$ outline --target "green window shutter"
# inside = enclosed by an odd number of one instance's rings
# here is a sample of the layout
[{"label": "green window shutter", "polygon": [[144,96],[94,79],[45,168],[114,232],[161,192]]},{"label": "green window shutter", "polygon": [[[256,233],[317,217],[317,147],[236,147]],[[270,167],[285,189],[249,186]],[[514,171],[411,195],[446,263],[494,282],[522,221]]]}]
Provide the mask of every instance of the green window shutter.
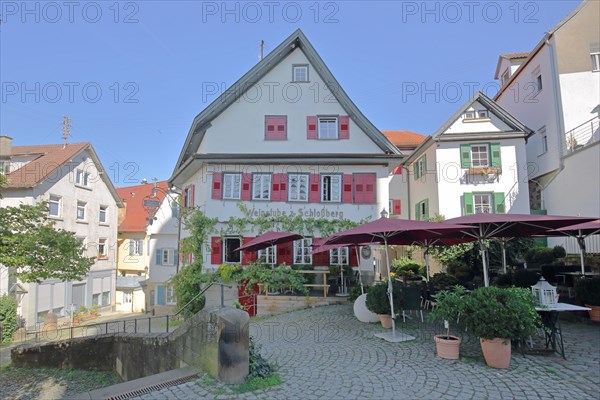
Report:
[{"label": "green window shutter", "polygon": [[131,239],[129,241],[129,255],[132,256],[134,255],[134,241],[135,240]]},{"label": "green window shutter", "polygon": [[461,144],[460,146],[461,162],[461,168],[471,168],[471,146],[468,144]]},{"label": "green window shutter", "polygon": [[162,249],[156,249],[155,257],[155,261],[156,265],[162,265]]},{"label": "green window shutter", "polygon": [[427,175],[427,159],[425,154],[423,157],[423,168],[422,175]]},{"label": "green window shutter", "polygon": [[420,177],[419,170],[419,164],[417,160],[414,164],[413,162],[413,170],[414,180],[420,179],[418,178]]},{"label": "green window shutter", "polygon": [[416,203],[415,206],[415,220],[420,220],[420,203]]},{"label": "green window shutter", "polygon": [[424,220],[428,220],[429,218],[429,208],[428,199],[425,199],[423,202],[425,206],[424,205],[425,211],[422,219]]},{"label": "green window shutter", "polygon": [[500,168],[502,166],[501,157],[501,148],[500,143],[492,143],[491,145],[490,143],[491,161],[491,166],[494,167]]},{"label": "green window shutter", "polygon": [[496,192],[493,194],[494,200],[494,205],[495,213],[500,214],[502,214],[506,212],[505,208],[505,196],[503,192]]},{"label": "green window shutter", "polygon": [[467,193],[467,192],[463,194],[464,206],[464,215],[469,215],[474,214],[474,198],[473,193]]}]

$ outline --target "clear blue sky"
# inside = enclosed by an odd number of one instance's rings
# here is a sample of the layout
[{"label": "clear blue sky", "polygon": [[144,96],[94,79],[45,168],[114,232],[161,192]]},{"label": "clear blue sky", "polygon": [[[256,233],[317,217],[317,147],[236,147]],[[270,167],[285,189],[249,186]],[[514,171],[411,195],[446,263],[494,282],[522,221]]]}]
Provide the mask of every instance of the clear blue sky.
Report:
[{"label": "clear blue sky", "polygon": [[[368,118],[380,129],[404,129],[429,134],[442,124],[470,95],[469,87],[487,88],[490,95],[495,94],[493,78],[499,54],[531,50],[547,31],[578,5],[577,1],[418,2],[366,1],[325,2],[228,2],[226,11],[221,1],[173,1],[83,2],[68,6],[63,3],[1,1],[0,78],[2,85],[0,104],[0,133],[14,137],[14,145],[61,143],[62,115],[72,118],[72,141],[91,141],[116,186],[132,185],[144,178],[167,179],[171,174],[193,118],[215,98],[203,96],[203,84],[215,82],[229,86],[256,63],[261,38],[266,44],[266,52],[270,51],[297,28],[302,29],[348,94]],[[429,90],[424,99],[422,89]]]}]

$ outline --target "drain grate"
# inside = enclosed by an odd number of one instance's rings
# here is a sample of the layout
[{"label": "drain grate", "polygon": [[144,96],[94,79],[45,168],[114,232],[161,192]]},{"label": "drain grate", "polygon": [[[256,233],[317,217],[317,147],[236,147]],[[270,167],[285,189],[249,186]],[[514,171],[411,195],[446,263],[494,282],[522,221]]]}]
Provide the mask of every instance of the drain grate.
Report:
[{"label": "drain grate", "polygon": [[187,376],[158,384],[135,390],[107,398],[107,400],[123,400],[132,398],[136,397],[169,387],[179,385],[193,380],[199,376],[195,374],[193,375]]}]

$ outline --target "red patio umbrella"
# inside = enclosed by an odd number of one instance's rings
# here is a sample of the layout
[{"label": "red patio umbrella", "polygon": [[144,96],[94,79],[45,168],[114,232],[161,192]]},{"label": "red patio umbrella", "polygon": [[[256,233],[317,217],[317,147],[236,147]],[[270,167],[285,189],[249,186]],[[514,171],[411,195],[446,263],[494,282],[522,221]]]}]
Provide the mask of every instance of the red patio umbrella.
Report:
[{"label": "red patio umbrella", "polygon": [[600,219],[595,220],[579,224],[568,226],[550,231],[545,234],[548,236],[567,236],[575,238],[580,248],[580,253],[581,269],[582,275],[585,274],[584,259],[585,261],[586,248],[585,239],[589,236],[597,234],[600,234]]},{"label": "red patio umbrella", "polygon": [[295,233],[287,232],[279,232],[269,231],[252,239],[246,244],[235,249],[234,251],[256,251],[268,248],[278,244],[286,243],[301,239],[303,238],[303,236]]},{"label": "red patio umbrella", "polygon": [[[327,238],[324,244],[353,244],[357,243],[376,244],[381,244],[385,245],[388,281],[388,295],[390,303],[392,320],[395,320],[395,314],[393,302],[388,245],[408,245],[421,243],[438,240],[443,240],[444,236],[448,237],[453,232],[460,232],[464,229],[468,229],[468,226],[455,225],[443,222],[432,222],[396,219],[380,218],[380,219],[360,225],[349,230],[340,232]],[[395,321],[392,325],[392,336],[395,337]]]},{"label": "red patio umbrella", "polygon": [[470,225],[471,227],[462,231],[464,235],[469,236],[477,240],[480,244],[482,255],[482,259],[484,279],[485,286],[489,286],[487,259],[487,250],[484,241],[490,239],[497,238],[520,237],[538,235],[545,235],[549,230],[556,229],[571,225],[590,221],[596,218],[543,215],[517,214],[504,214],[482,213],[464,216],[450,219],[445,221],[453,224]]}]

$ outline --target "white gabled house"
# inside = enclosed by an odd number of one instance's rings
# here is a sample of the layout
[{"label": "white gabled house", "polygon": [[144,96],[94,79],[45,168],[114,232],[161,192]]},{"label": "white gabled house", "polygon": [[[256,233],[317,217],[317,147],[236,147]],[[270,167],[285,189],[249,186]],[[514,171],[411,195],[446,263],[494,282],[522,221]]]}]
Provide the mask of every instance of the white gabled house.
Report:
[{"label": "white gabled house", "polygon": [[11,289],[18,288],[21,293],[18,297],[19,303],[19,313],[28,328],[43,320],[48,313],[54,313],[59,317],[68,316],[72,304],[78,310],[80,306],[90,307],[95,304],[102,310],[114,310],[115,301],[117,224],[118,212],[123,204],[90,143],[80,143],[22,146],[12,146],[12,138],[0,135],[0,156],[9,184],[3,189],[0,207],[38,204],[43,201],[49,202],[48,218],[55,222],[56,228],[73,232],[86,244],[86,256],[97,258],[86,277],[78,282],[66,282],[51,278],[39,284],[17,282],[7,268],[0,265],[0,295],[7,292],[14,294]]},{"label": "white gabled house", "polygon": [[476,213],[529,213],[525,141],[530,130],[482,93],[478,92],[435,132],[419,145],[403,163],[409,172],[407,188],[410,206],[408,211],[410,219],[425,220],[440,215],[449,218]]},{"label": "white gabled house", "polygon": [[[376,219],[388,204],[389,181],[392,171],[402,159],[401,153],[360,111],[343,90],[302,32],[297,30],[195,118],[169,183],[182,189],[184,206],[198,208],[210,217],[218,217],[220,229],[231,216],[243,216],[238,206],[243,203],[253,217],[269,213],[276,215],[295,213],[305,218],[348,219],[359,221],[365,218]],[[276,263],[321,265],[359,263],[354,254],[345,250],[328,255],[311,257],[310,252],[311,239],[277,247],[274,257]],[[204,252],[204,265],[215,269],[219,264],[245,262],[233,250],[241,244],[239,236],[221,238],[216,232],[211,238],[210,251]],[[373,261],[371,256],[360,260],[362,268],[372,271]]]}]

